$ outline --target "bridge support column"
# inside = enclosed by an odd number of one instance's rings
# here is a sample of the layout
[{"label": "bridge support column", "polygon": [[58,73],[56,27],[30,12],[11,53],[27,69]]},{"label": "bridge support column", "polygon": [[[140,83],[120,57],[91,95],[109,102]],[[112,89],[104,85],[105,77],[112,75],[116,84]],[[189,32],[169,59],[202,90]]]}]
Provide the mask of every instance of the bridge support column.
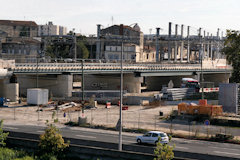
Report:
[{"label": "bridge support column", "polygon": [[73,84],[73,75],[68,75],[62,74],[64,75],[58,75],[57,78],[57,88],[58,92],[56,94],[57,96],[62,97],[70,97],[72,96]]},{"label": "bridge support column", "polygon": [[0,91],[1,89],[0,97],[4,97],[10,99],[10,101],[14,102],[18,101],[19,97],[19,84],[17,83],[9,83],[9,79],[2,79],[4,80],[0,80]]},{"label": "bridge support column", "polygon": [[143,77],[135,77],[134,74],[124,74],[124,91],[125,89],[130,93],[141,93],[141,84],[143,81]]}]

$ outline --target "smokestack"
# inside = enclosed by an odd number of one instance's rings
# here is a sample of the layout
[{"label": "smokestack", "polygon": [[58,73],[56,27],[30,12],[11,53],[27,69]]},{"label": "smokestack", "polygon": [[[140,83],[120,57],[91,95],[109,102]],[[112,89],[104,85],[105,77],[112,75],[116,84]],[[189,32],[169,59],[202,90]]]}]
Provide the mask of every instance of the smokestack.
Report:
[{"label": "smokestack", "polygon": [[101,30],[101,26],[99,23],[97,26],[97,40],[96,53],[96,59],[99,59],[100,55],[100,36],[101,32],[100,34]]},{"label": "smokestack", "polygon": [[171,30],[172,24],[173,23],[169,22],[169,28],[168,41],[168,60],[169,62],[171,58],[172,50],[170,44],[171,34]]},{"label": "smokestack", "polygon": [[159,34],[160,30],[160,28],[156,28],[156,62],[160,61],[159,60],[159,42],[158,41],[160,32]]},{"label": "smokestack", "polygon": [[187,61],[189,64],[190,60],[190,46],[189,42],[190,34],[190,26],[188,26],[187,29]]}]

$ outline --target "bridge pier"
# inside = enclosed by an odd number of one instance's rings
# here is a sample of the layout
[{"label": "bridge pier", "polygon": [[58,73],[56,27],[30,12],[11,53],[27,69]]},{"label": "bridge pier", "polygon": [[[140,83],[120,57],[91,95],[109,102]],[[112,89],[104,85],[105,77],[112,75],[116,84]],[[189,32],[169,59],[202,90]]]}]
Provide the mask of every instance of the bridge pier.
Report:
[{"label": "bridge pier", "polygon": [[14,102],[18,101],[19,97],[19,84],[17,83],[10,83],[8,78],[4,79],[0,79],[0,97],[4,97],[10,99],[10,101]]},{"label": "bridge pier", "polygon": [[70,97],[72,96],[73,86],[73,75],[67,74],[61,74],[63,75],[58,75],[57,78],[57,86],[55,94],[56,95],[59,97]]}]

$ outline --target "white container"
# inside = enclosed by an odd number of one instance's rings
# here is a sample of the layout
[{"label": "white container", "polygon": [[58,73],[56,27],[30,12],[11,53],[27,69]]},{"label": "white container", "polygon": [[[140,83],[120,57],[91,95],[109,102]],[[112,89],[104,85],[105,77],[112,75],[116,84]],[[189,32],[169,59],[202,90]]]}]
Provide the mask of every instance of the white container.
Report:
[{"label": "white container", "polygon": [[48,89],[33,88],[31,89],[27,89],[27,102],[28,104],[39,105],[44,104],[48,104]]}]

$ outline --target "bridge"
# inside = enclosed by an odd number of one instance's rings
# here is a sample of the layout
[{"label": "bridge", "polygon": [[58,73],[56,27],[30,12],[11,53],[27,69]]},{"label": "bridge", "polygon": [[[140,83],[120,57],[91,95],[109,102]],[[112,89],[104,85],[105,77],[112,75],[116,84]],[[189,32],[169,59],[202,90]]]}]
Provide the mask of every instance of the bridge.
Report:
[{"label": "bridge", "polygon": [[[9,72],[15,73],[19,86],[19,91],[18,90],[18,85],[9,84],[8,87],[15,87],[15,93],[20,92],[20,96],[26,94],[28,88],[35,88],[37,87],[49,89],[50,93],[57,97],[71,97],[73,92],[82,88],[82,72],[84,75],[84,84],[85,90],[119,90],[120,82],[120,73],[121,67],[119,62],[108,62],[110,63],[82,61],[78,62],[66,63],[15,63],[7,67]],[[180,87],[181,83],[181,78],[186,77],[194,78],[200,80],[201,74],[203,72],[204,82],[213,82],[217,87],[219,83],[228,82],[233,67],[226,65],[226,61],[222,60],[218,60],[216,61],[203,61],[202,66],[198,62],[197,64],[183,63],[175,63],[171,62],[167,63],[137,63],[123,62],[123,71],[124,75],[123,79],[124,83],[123,89],[130,93],[141,93],[143,89],[151,91],[157,91],[161,90],[162,86],[168,84],[171,79],[174,83],[174,87]],[[6,87],[6,82],[10,80],[0,80],[0,87],[2,88]],[[81,82],[81,83],[74,83],[76,82]],[[8,95],[6,94],[1,96]],[[78,86],[74,85],[78,84]]]},{"label": "bridge", "polygon": [[[92,74],[103,73],[119,73],[121,69],[120,63],[37,63],[16,63],[12,70],[15,74],[36,74],[37,72],[40,74],[61,74],[67,72],[73,74],[82,74],[82,70],[84,70],[84,73]],[[171,73],[174,75],[187,75],[191,72],[199,72],[203,71],[205,74],[210,73],[230,73],[232,69],[231,66],[221,66],[213,64],[213,65],[203,65],[201,69],[201,64],[176,64],[164,63],[160,64],[154,63],[151,64],[147,63],[123,63],[123,69],[124,73],[131,73],[136,72],[142,74],[139,76],[151,76],[172,75],[167,73]]]}]

